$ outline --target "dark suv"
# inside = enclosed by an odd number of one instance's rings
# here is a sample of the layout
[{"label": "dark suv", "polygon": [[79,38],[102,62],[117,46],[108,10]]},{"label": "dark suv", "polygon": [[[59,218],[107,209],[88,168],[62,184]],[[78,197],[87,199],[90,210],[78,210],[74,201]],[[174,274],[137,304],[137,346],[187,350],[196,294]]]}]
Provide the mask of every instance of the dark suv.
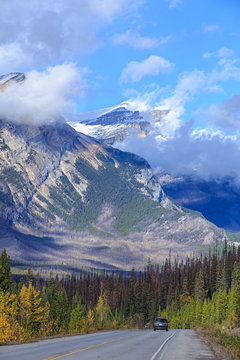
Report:
[{"label": "dark suv", "polygon": [[154,331],[159,330],[164,330],[168,331],[168,323],[166,318],[162,318],[159,317],[155,318],[155,319],[153,323],[153,329]]}]

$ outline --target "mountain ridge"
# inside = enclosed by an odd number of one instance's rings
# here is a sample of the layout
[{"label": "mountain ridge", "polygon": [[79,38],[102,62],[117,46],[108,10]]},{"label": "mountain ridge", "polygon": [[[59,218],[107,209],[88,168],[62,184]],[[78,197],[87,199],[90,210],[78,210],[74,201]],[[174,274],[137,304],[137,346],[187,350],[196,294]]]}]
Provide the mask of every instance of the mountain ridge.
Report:
[{"label": "mountain ridge", "polygon": [[[167,198],[158,182],[155,178],[147,161],[134,154],[126,153],[103,144],[88,136],[77,132],[68,125],[62,122],[56,124],[36,126],[24,125],[0,121],[0,134],[1,155],[0,164],[0,217],[6,225],[1,243],[8,244],[14,260],[19,261],[31,262],[31,247],[34,261],[39,262],[43,259],[50,264],[73,263],[77,266],[90,266],[100,262],[117,268],[143,267],[149,257],[158,262],[164,259],[170,248],[180,255],[198,248],[204,244],[211,244],[223,238],[223,232],[201,217],[189,213]],[[11,241],[5,241],[11,237]]]},{"label": "mountain ridge", "polygon": [[[211,222],[218,226],[235,233],[240,231],[240,222],[239,217],[240,209],[239,205],[240,201],[240,192],[239,181],[229,176],[220,179],[213,176],[210,178],[204,178],[197,175],[197,170],[192,176],[184,173],[176,175],[165,172],[163,168],[160,173],[156,169],[156,177],[167,195],[181,206],[200,212]],[[151,136],[152,127],[157,125],[158,137],[163,144],[167,139],[161,131],[161,123],[170,110],[149,109],[145,111],[140,111],[130,102],[123,102],[117,106],[79,115],[74,121],[68,123],[76,129],[92,136],[105,143],[118,146],[127,150],[128,144],[127,138],[133,141],[135,136],[144,137]],[[135,115],[135,121],[131,122],[125,114],[129,111]],[[118,110],[125,109],[120,119],[119,118]],[[122,141],[123,146],[119,145]],[[156,137],[156,128],[154,133]],[[156,158],[154,161],[156,167]],[[103,118],[104,122],[100,123]],[[88,120],[90,115],[91,120]]]}]

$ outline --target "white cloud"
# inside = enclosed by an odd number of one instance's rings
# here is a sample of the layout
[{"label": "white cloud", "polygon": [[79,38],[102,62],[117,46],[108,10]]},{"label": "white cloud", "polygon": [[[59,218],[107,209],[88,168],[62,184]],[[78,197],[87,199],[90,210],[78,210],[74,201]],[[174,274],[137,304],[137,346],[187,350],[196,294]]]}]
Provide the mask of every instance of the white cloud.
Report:
[{"label": "white cloud", "polygon": [[[137,0],[80,0],[54,0],[50,1],[34,0],[21,0],[20,2],[16,0],[0,1],[0,11],[1,15],[0,30],[0,72],[8,72],[17,70],[25,71],[31,68],[53,64],[65,61],[72,61],[76,55],[94,50],[98,46],[100,42],[97,36],[100,29],[112,22],[116,16],[119,16],[132,9],[134,5],[139,6]],[[6,58],[3,54],[7,54]]]},{"label": "white cloud", "polygon": [[[155,110],[162,110],[166,112],[160,123],[156,124],[159,135],[165,138],[174,138],[176,130],[181,126],[184,117],[186,105],[203,92],[210,92],[215,93],[223,91],[221,86],[222,82],[228,81],[230,79],[240,81],[240,69],[237,65],[237,60],[233,58],[233,53],[231,49],[222,48],[211,55],[218,58],[217,64],[210,73],[196,69],[189,72],[184,72],[180,74],[175,88],[169,96],[164,98],[163,97],[163,93],[159,94],[159,98],[162,98],[158,103],[154,102]],[[137,94],[136,98],[139,104],[141,100],[146,108],[146,101],[153,106],[154,92],[148,89],[143,95]],[[129,74],[135,70],[133,69],[129,69]],[[198,114],[194,113],[195,117],[200,115],[200,110]],[[212,107],[212,112],[216,108]],[[206,114],[203,115],[207,118]]]},{"label": "white cloud", "polygon": [[217,63],[214,69],[208,73],[196,69],[190,72],[186,72],[179,75],[178,81],[172,95],[160,101],[156,109],[165,110],[169,110],[164,119],[164,132],[165,136],[174,136],[174,133],[182,123],[183,116],[185,112],[185,106],[195,98],[199,94],[203,92],[221,92],[222,90],[221,83],[233,79],[240,82],[240,67],[237,66],[237,60],[233,58],[233,54],[232,49],[222,48],[212,55],[212,56],[220,58]]},{"label": "white cloud", "polygon": [[174,64],[167,60],[159,56],[157,56],[153,55],[141,62],[136,61],[132,61],[129,63],[127,65],[123,70],[121,76],[121,81],[124,82],[137,82],[141,80],[144,76],[153,75],[155,76],[161,73],[165,73],[171,71],[174,65]]},{"label": "white cloud", "polygon": [[118,148],[126,151],[130,151],[146,158],[155,171],[162,170],[175,176],[192,175],[208,179],[215,178],[222,178],[226,176],[231,176],[236,179],[240,177],[239,159],[240,155],[239,138],[233,137],[226,137],[220,132],[207,131],[201,132],[193,131],[193,124],[189,123],[180,127],[173,138],[163,140],[159,136],[156,128],[145,138],[133,137],[129,138],[123,143],[118,144]]},{"label": "white cloud", "polygon": [[234,54],[233,50],[225,47],[223,47],[218,50],[219,51],[213,52],[207,52],[203,54],[203,56],[205,59],[214,58],[212,57],[219,58],[230,58],[234,56]]},{"label": "white cloud", "polygon": [[[222,88],[222,83],[231,80],[240,81],[240,67],[231,49],[223,48],[209,55],[216,58],[217,62],[214,68],[208,72],[196,69],[192,71],[180,74],[175,89],[167,96],[163,97],[170,89],[165,89],[157,95],[160,100],[155,109],[165,111],[157,123],[150,116],[147,120],[151,122],[151,132],[146,138],[130,137],[123,143],[117,145],[120,149],[136,153],[146,158],[154,169],[160,168],[175,175],[194,175],[206,178],[231,176],[240,178],[239,160],[240,156],[240,95],[236,95],[219,105],[213,105],[206,109],[200,109],[193,114],[195,119],[199,117],[201,121],[206,120],[211,127],[203,130],[197,130],[193,128],[194,123],[183,124],[186,105],[203,92],[219,92]],[[137,95],[136,100],[141,100],[147,110],[148,101],[153,101],[155,95],[149,91],[143,96]],[[224,133],[228,129],[228,136]]]},{"label": "white cloud", "polygon": [[184,0],[169,0],[169,8],[174,9],[172,8],[176,8],[176,7],[184,2]]},{"label": "white cloud", "polygon": [[220,30],[220,26],[215,24],[216,25],[212,24],[208,24],[210,25],[204,25],[203,30],[204,33],[211,33],[216,32]]},{"label": "white cloud", "polygon": [[33,71],[27,74],[26,73],[26,78],[21,84],[13,81],[2,91],[0,93],[0,118],[9,120],[10,121],[33,124],[39,124],[53,122],[57,121],[61,118],[61,114],[72,106],[72,97],[81,91],[80,82],[82,82],[79,74],[81,70],[76,68],[73,64],[66,64],[48,68],[42,72]]},{"label": "white cloud", "polygon": [[235,129],[240,130],[240,95],[234,95],[233,97],[223,102],[219,105],[213,104],[209,108],[205,109],[200,109],[195,113],[196,117],[200,117],[204,120],[221,128],[230,129]]},{"label": "white cloud", "polygon": [[197,70],[192,71],[183,73],[179,75],[178,82],[171,96],[162,100],[155,109],[162,110],[168,110],[168,113],[164,117],[163,121],[159,125],[162,136],[167,137],[173,137],[176,131],[180,126],[182,121],[182,117],[185,112],[185,105],[192,100],[195,95],[203,88],[206,88],[207,82],[207,78],[204,72]]},{"label": "white cloud", "polygon": [[157,38],[142,36],[136,31],[130,29],[125,32],[121,34],[114,36],[113,40],[113,44],[118,45],[128,45],[140,50],[147,49],[155,48],[165,44],[169,41],[171,37],[169,36],[164,37],[160,38]]},{"label": "white cloud", "polygon": [[126,89],[123,95],[129,99],[126,101],[128,104],[128,109],[135,111],[137,110],[140,111],[142,116],[146,115],[142,113],[148,112],[148,111],[153,109],[158,101],[159,101],[159,97],[163,94],[164,90],[164,88],[159,87],[157,84],[153,83],[152,84],[145,86],[144,87],[145,90],[143,94],[139,92],[134,89]]}]

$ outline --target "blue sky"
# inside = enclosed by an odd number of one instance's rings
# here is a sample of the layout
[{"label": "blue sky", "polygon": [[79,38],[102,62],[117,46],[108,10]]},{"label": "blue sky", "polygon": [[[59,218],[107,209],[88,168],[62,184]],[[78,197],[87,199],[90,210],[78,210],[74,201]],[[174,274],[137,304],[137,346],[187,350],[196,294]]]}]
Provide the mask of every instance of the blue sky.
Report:
[{"label": "blue sky", "polygon": [[[239,23],[240,5],[239,0],[63,0],[11,0],[0,2],[1,21],[0,26],[0,73],[23,72],[27,73],[27,83],[21,87],[8,89],[0,97],[0,115],[11,119],[36,122],[40,122],[57,118],[60,113],[80,113],[116,105],[129,99],[132,105],[143,110],[153,107],[170,110],[165,119],[165,138],[170,140],[169,146],[179,146],[179,141],[174,145],[170,142],[182,137],[182,156],[189,164],[189,168],[206,168],[206,160],[200,160],[208,158],[208,174],[215,164],[215,173],[223,175],[233,173],[239,166],[240,151],[239,147],[240,133],[240,27]],[[141,153],[143,145],[134,142],[134,146],[130,145],[126,149]],[[221,147],[225,163],[216,161],[216,154]],[[170,168],[176,168],[177,159],[173,157]],[[157,141],[159,128],[153,136],[156,139],[154,153],[158,145]],[[213,153],[207,153],[208,143]],[[159,147],[159,158],[163,153]],[[189,158],[189,151],[194,158]],[[217,150],[212,149],[214,143]]]},{"label": "blue sky", "polygon": [[[174,90],[182,73],[197,70],[202,71],[208,76],[217,66],[218,61],[217,52],[222,48],[227,48],[232,51],[232,59],[238,60],[240,53],[240,28],[238,18],[240,7],[237,1],[208,1],[188,0],[176,2],[175,6],[168,1],[152,1],[145,1],[131,14],[119,16],[108,26],[100,31],[99,36],[101,43],[97,50],[85,56],[81,63],[89,68],[88,77],[92,85],[87,93],[84,103],[79,103],[79,110],[87,111],[116,104],[138,93],[140,96],[156,88],[163,89],[157,97],[152,99],[152,105],[158,105],[161,99],[169,96]],[[191,118],[192,112],[201,107],[207,107],[214,103],[219,103],[239,92],[239,79],[227,79],[223,81],[217,81],[215,85],[220,87],[214,91],[206,91],[200,88],[186,107],[185,119]],[[133,61],[140,63],[154,55],[163,58],[173,64],[172,69],[164,69],[155,75],[147,74],[140,80],[128,78],[121,82],[121,74],[128,64]],[[147,37],[150,44],[144,44]],[[206,53],[210,53],[208,59]],[[237,62],[235,66],[240,66]]]},{"label": "blue sky", "polygon": [[[240,68],[239,60],[240,52],[240,30],[239,21],[240,5],[238,0],[219,1],[215,0],[101,0],[55,0],[51,2],[36,0],[29,1],[24,0],[16,7],[16,0],[11,0],[0,4],[2,19],[0,41],[0,72],[43,70],[47,67],[74,61],[80,72],[85,69],[82,78],[84,89],[84,96],[77,100],[77,111],[82,112],[114,105],[130,97],[141,96],[155,90],[156,98],[148,99],[154,105],[159,105],[164,98],[170,96],[178,84],[181,74],[195,70],[203,71],[207,76],[216,69],[219,58],[216,53],[223,47],[232,51],[231,59],[236,59],[235,65]],[[219,103],[239,92],[239,82],[233,78],[215,83],[219,90],[205,92],[200,88],[186,107],[186,120],[199,106],[206,107],[214,103]],[[147,68],[142,76],[134,77],[131,68],[126,72],[127,66],[133,61],[132,69],[143,62],[155,55],[155,63],[159,60],[154,73]],[[161,64],[160,58],[171,64],[169,68]],[[146,67],[152,67],[155,65],[150,63]],[[210,54],[208,58],[204,57],[206,53]],[[122,75],[125,68],[125,76]]]}]

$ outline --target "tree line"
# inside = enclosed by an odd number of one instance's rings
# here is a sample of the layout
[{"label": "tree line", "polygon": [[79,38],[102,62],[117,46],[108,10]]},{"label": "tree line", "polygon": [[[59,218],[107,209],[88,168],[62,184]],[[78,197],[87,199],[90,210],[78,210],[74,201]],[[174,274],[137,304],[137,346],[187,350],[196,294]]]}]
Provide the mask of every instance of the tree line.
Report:
[{"label": "tree line", "polygon": [[228,245],[226,242],[224,247],[220,252],[217,248],[204,255],[187,257],[184,261],[172,260],[170,256],[162,266],[148,263],[144,271],[137,271],[133,269],[129,274],[116,272],[108,273],[90,272],[46,279],[39,274],[34,277],[30,268],[26,277],[21,279],[14,279],[11,275],[11,261],[4,248],[0,255],[0,343],[11,341],[23,342],[31,338],[70,333],[85,333],[99,329],[137,328],[150,327],[155,316],[162,316],[168,319],[171,328],[192,328],[197,326],[206,327],[210,325],[234,327],[240,326],[240,246]]}]

